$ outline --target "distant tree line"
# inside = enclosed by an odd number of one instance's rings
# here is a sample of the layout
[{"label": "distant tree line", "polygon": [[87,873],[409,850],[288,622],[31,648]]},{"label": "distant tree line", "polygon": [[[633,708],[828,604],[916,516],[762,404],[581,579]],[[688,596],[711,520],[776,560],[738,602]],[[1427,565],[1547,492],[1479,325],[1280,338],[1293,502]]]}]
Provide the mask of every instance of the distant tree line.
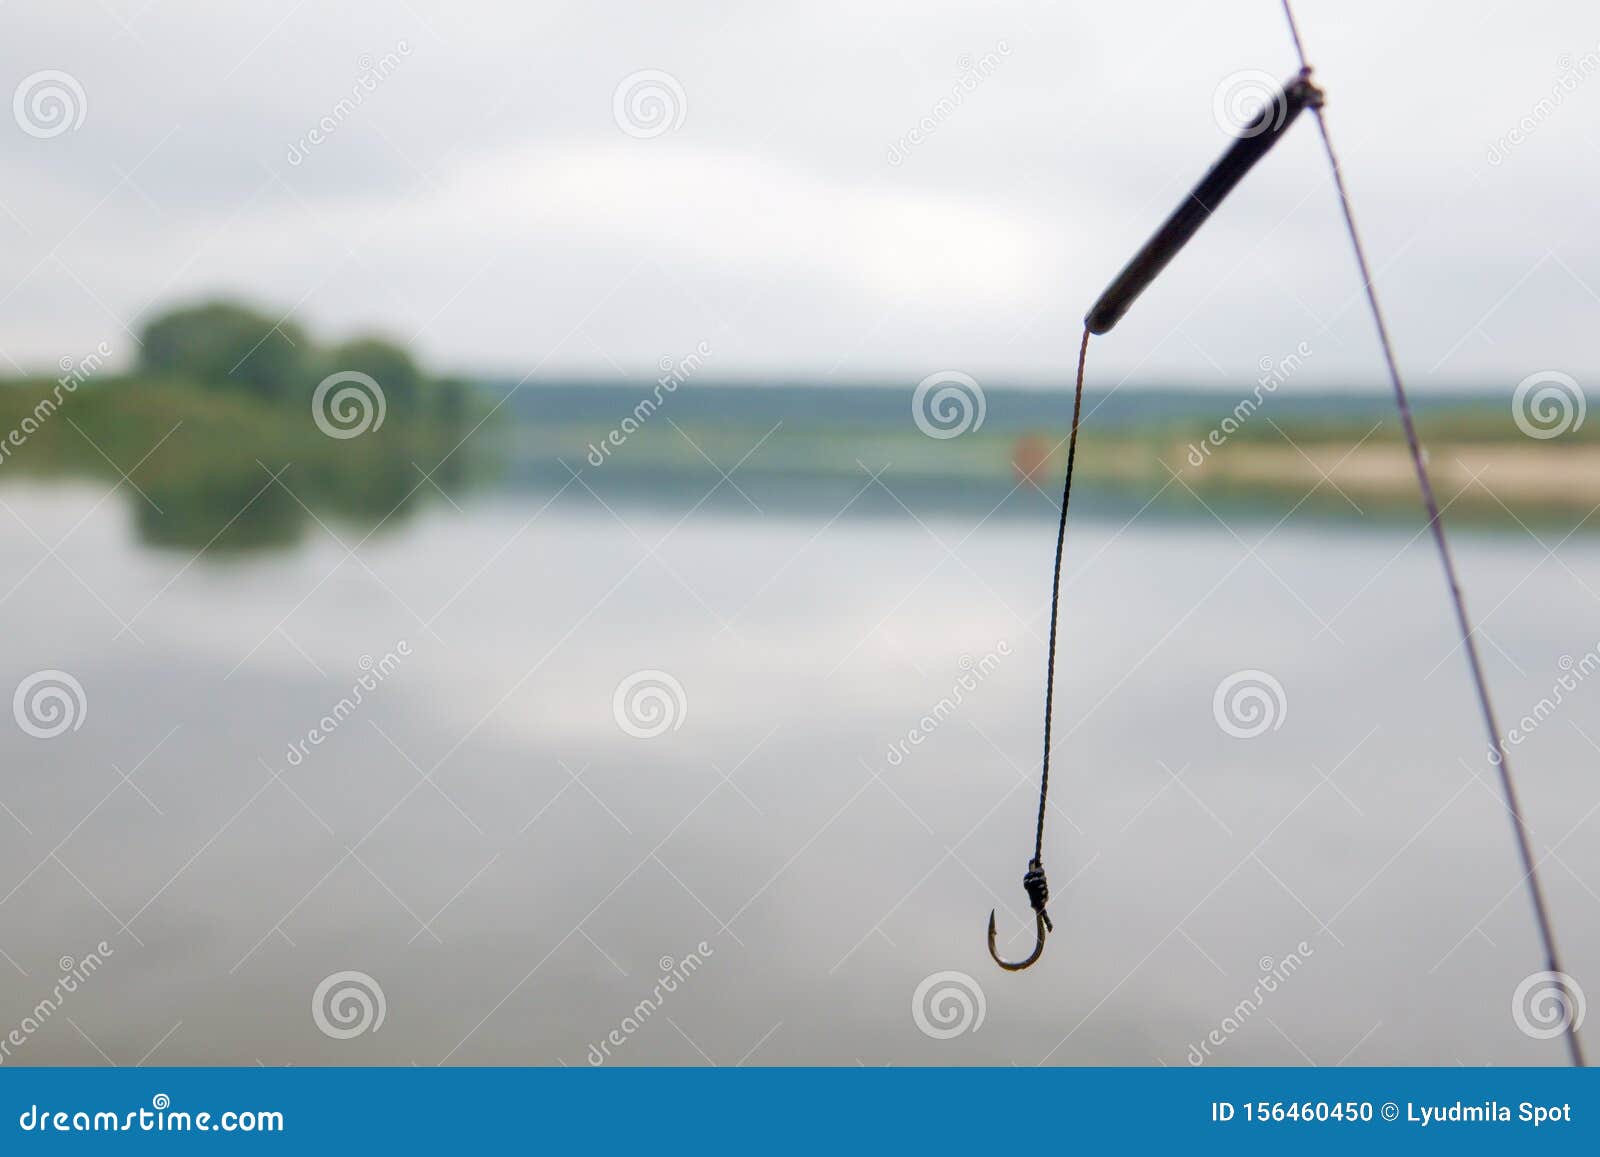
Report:
[{"label": "distant tree line", "polygon": [[467,416],[472,388],[459,379],[431,377],[423,372],[405,349],[382,336],[363,336],[328,346],[319,346],[294,322],[275,318],[236,301],[218,300],[170,310],[151,320],[141,334],[140,369],[148,375],[185,380],[203,389],[244,393],[268,402],[296,406],[308,403],[318,383],[332,373],[355,370],[371,376],[382,388],[390,418],[459,422]]}]

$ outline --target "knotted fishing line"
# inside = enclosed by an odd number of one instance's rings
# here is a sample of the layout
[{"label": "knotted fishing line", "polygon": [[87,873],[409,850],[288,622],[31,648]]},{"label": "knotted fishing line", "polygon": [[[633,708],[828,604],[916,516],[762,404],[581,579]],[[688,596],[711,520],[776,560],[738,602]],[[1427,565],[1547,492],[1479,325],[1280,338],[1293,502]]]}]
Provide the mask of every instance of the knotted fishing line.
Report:
[{"label": "knotted fishing line", "polygon": [[[1289,0],[1281,2],[1301,68],[1244,127],[1230,147],[1105,290],[1086,317],[1077,370],[1069,446],[1053,570],[1045,700],[1044,740],[1035,848],[1022,882],[1036,919],[1036,943],[1029,957],[1007,963],[996,952],[995,914],[991,911],[987,940],[991,955],[1004,970],[1023,970],[1038,960],[1053,926],[1046,909],[1049,895],[1042,857],[1050,765],[1053,693],[1064,539],[1081,412],[1087,346],[1090,335],[1107,333],[1252,167],[1259,161],[1303,110],[1310,109],[1316,121],[1384,358],[1429,526],[1439,554],[1482,717],[1492,745],[1501,788],[1529,892],[1549,972],[1565,980],[1525,820],[1514,785],[1475,638],[1410,407],[1344,181],[1322,110],[1323,92],[1310,82],[1311,71]],[[1564,1024],[1571,1063],[1582,1068],[1585,1061],[1571,1010]]]},{"label": "knotted fishing line", "polygon": [[1049,894],[1042,857],[1050,769],[1054,679],[1059,617],[1060,587],[1064,541],[1081,414],[1087,346],[1091,334],[1107,334],[1251,168],[1265,155],[1305,108],[1319,106],[1323,94],[1309,81],[1309,69],[1304,69],[1252,118],[1216,163],[1115,278],[1087,314],[1079,353],[1069,445],[1053,569],[1046,680],[1043,752],[1035,848],[1022,882],[1037,923],[1035,947],[1027,958],[1012,963],[1001,959],[996,948],[995,913],[991,911],[987,941],[992,958],[1005,970],[1016,971],[1029,967],[1041,957],[1046,935],[1054,929],[1046,908]]},{"label": "knotted fishing line", "polygon": [[1042,860],[1042,848],[1046,814],[1050,765],[1054,675],[1059,619],[1060,585],[1065,534],[1081,412],[1086,354],[1091,330],[1086,328],[1081,338],[1066,468],[1059,517],[1053,572],[1045,696],[1043,754],[1034,855],[1023,878],[1023,885],[1036,918],[1036,942],[1032,953],[1023,960],[1011,963],[1000,958],[996,949],[995,913],[992,909],[988,930],[988,944],[991,955],[1003,969],[1014,971],[1025,969],[1037,960],[1042,953],[1046,934],[1054,929],[1047,911],[1049,892]]}]

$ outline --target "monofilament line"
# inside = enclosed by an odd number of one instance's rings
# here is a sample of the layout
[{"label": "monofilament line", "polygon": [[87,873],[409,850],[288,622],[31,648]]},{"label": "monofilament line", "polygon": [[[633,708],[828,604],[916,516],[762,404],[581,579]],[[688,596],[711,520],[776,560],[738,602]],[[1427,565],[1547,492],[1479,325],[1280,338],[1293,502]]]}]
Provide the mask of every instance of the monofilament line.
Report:
[{"label": "monofilament line", "polygon": [[[1399,414],[1429,524],[1446,577],[1461,638],[1492,749],[1496,752],[1501,791],[1513,823],[1514,833],[1544,949],[1548,971],[1562,974],[1552,925],[1525,821],[1518,799],[1467,609],[1416,429],[1407,393],[1403,384],[1341,170],[1327,128],[1323,108],[1312,108],[1325,150],[1365,292],[1389,374]],[[1566,1017],[1566,1036],[1571,1062],[1580,1068],[1586,1064],[1578,1035],[1575,1015]],[[1284,13],[1302,68],[1309,66],[1290,0],[1281,0]]]}]

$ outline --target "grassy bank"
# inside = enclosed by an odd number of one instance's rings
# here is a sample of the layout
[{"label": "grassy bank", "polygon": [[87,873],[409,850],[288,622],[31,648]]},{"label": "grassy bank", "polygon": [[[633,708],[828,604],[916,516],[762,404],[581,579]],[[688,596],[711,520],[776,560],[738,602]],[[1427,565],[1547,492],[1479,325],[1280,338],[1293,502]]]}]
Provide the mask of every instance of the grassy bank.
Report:
[{"label": "grassy bank", "polygon": [[[994,422],[943,440],[922,434],[901,405],[868,422],[819,413],[778,413],[719,421],[698,403],[672,410],[673,401],[615,445],[607,445],[607,427],[592,419],[571,420],[552,413],[516,424],[515,457],[522,462],[560,459],[602,477],[713,473],[707,457],[728,469],[760,442],[738,473],[846,480],[888,464],[894,477],[1002,493],[1028,478],[1054,496],[1066,460],[1066,424]],[[1307,513],[1366,514],[1411,520],[1420,511],[1414,470],[1396,418],[1381,397],[1360,417],[1336,418],[1262,409],[1227,434],[1219,425],[1230,412],[1219,399],[1216,414],[1102,424],[1090,412],[1079,439],[1077,472],[1086,489],[1113,490],[1141,503],[1159,492],[1161,503],[1249,505],[1265,513],[1299,506]],[[1523,434],[1504,405],[1477,405],[1426,411],[1421,424],[1434,484],[1454,519],[1484,524],[1573,526],[1600,501],[1600,439],[1585,426],[1546,441]],[[629,413],[621,396],[611,406],[619,415]]]},{"label": "grassy bank", "polygon": [[[921,433],[902,400],[888,404],[882,391],[844,391],[842,407],[785,405],[781,389],[736,399],[716,388],[674,396],[612,445],[607,440],[638,401],[632,391],[600,388],[537,397],[537,384],[515,400],[545,406],[536,416],[507,405],[483,430],[462,441],[491,404],[477,395],[448,415],[390,412],[381,426],[346,440],[329,436],[314,422],[310,404],[212,388],[181,377],[98,377],[64,394],[53,380],[0,383],[0,478],[86,478],[115,486],[123,473],[149,500],[126,488],[141,536],[152,544],[222,550],[293,543],[315,518],[350,526],[358,536],[376,525],[395,526],[437,493],[422,477],[426,469],[447,493],[500,472],[567,480],[569,466],[599,488],[644,495],[678,484],[704,489],[716,483],[719,466],[745,478],[764,477],[788,500],[830,502],[838,486],[858,487],[866,470],[889,466],[888,485],[919,487],[918,511],[967,502],[988,509],[1017,487],[1056,495],[1065,463],[1064,420],[1017,420],[993,406],[990,423],[946,439]],[[1227,401],[1190,398],[1129,422],[1090,411],[1080,438],[1078,468],[1086,502],[1098,493],[1119,503],[1196,513],[1201,504],[1276,519],[1292,508],[1306,516],[1418,518],[1415,476],[1396,420],[1376,398],[1367,412],[1337,416],[1266,406],[1229,428]],[[1486,526],[1571,528],[1600,503],[1600,436],[1584,425],[1547,441],[1527,436],[1498,404],[1428,409],[1421,420],[1434,482],[1454,521]]]},{"label": "grassy bank", "polygon": [[[465,433],[465,424],[388,416],[381,426],[349,439],[329,438],[314,422],[309,408],[293,407],[243,393],[211,390],[180,379],[105,377],[66,391],[48,378],[0,384],[0,479],[96,479],[111,487],[124,477],[138,491],[131,494],[142,539],[156,545],[224,550],[290,543],[304,533],[312,515],[361,530],[386,519],[399,520],[433,492],[414,463],[428,469],[445,460],[433,477],[445,491],[465,484],[483,465],[475,448],[446,456]],[[272,474],[282,470],[282,486],[272,482]]]}]

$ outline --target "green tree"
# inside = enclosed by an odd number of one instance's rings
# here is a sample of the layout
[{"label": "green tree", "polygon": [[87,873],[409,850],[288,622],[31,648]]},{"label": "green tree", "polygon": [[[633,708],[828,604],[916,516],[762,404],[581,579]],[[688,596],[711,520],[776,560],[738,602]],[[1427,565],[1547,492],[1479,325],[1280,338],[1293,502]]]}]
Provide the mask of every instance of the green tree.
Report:
[{"label": "green tree", "polygon": [[324,375],[354,370],[368,375],[377,381],[384,394],[388,412],[400,416],[414,416],[421,410],[428,385],[428,380],[405,349],[389,340],[376,336],[363,336],[332,347],[323,352],[319,360]]},{"label": "green tree", "polygon": [[475,398],[472,386],[461,378],[447,377],[438,380],[433,386],[432,415],[447,428],[456,429],[466,425],[473,415]]},{"label": "green tree", "polygon": [[307,369],[310,346],[300,327],[232,301],[213,301],[169,311],[145,325],[141,338],[140,368],[152,374],[187,378],[204,387],[222,390],[237,388],[268,400],[283,400],[293,396]]}]

